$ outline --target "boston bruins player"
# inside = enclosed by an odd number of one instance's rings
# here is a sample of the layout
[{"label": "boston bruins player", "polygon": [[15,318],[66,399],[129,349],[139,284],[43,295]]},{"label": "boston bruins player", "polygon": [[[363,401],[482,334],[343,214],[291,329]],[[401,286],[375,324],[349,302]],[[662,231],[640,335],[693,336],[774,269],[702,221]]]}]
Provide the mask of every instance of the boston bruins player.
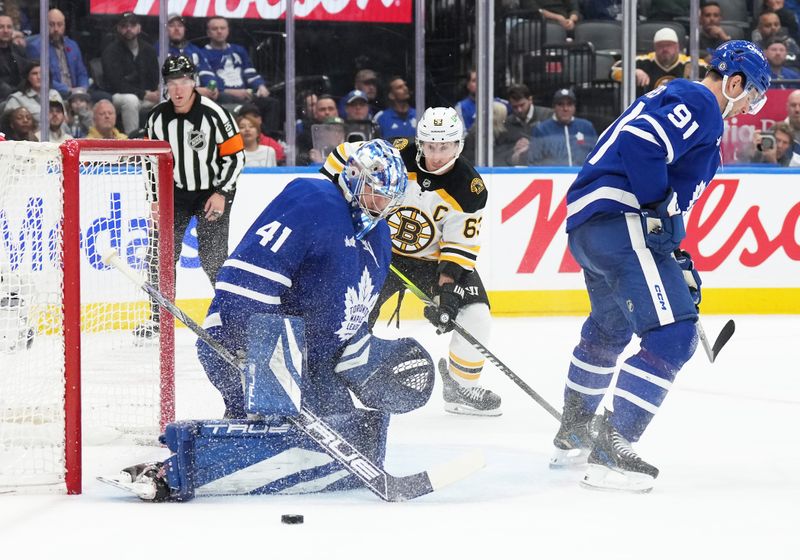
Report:
[{"label": "boston bruins player", "polygon": [[[451,108],[436,107],[427,109],[417,124],[416,142],[403,138],[394,140],[394,145],[400,152],[409,173],[409,182],[405,198],[400,208],[387,218],[392,231],[393,251],[392,263],[426,293],[432,294],[440,307],[426,307],[425,314],[440,334],[452,331],[451,317],[485,345],[488,344],[491,320],[487,295],[475,267],[480,245],[480,233],[482,214],[488,197],[482,177],[470,164],[459,156],[463,148],[464,127],[455,110]],[[449,348],[449,360],[440,359],[439,366],[444,382],[445,410],[459,414],[496,416],[501,414],[499,396],[480,386],[479,382],[484,362],[483,356],[458,334],[453,332]],[[370,326],[375,324],[381,305],[395,293],[403,294],[404,286],[398,277],[389,275],[370,317]]]}]

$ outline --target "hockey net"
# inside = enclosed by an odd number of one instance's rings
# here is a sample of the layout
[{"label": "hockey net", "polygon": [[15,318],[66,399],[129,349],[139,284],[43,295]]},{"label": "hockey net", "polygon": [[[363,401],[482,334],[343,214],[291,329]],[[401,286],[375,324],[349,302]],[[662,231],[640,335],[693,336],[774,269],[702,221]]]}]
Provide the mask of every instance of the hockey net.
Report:
[{"label": "hockey net", "polygon": [[174,273],[172,218],[172,162],[168,143],[145,141],[70,141],[60,145],[0,141],[0,372],[0,490],[60,489],[72,493],[81,493],[82,447],[123,441],[155,443],[159,432],[174,416],[173,345],[173,322],[167,314],[160,314],[160,330],[149,329],[149,337],[135,336],[134,329],[151,321],[151,308],[146,295],[101,260],[107,250],[115,249],[128,264],[155,283],[167,297],[174,300]]}]

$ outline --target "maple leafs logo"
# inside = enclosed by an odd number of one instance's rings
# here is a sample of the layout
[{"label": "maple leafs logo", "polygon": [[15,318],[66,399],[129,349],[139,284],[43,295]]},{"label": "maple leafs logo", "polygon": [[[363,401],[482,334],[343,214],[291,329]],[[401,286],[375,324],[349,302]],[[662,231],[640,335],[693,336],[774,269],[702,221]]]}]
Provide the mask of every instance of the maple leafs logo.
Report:
[{"label": "maple leafs logo", "polygon": [[371,277],[367,268],[365,267],[360,279],[357,287],[348,287],[344,297],[345,316],[340,328],[335,333],[342,342],[349,340],[358,330],[367,319],[378,298],[378,294],[375,290]]},{"label": "maple leafs logo", "polygon": [[696,186],[689,204],[690,209],[694,204],[700,197],[707,186],[707,183],[702,179]]}]

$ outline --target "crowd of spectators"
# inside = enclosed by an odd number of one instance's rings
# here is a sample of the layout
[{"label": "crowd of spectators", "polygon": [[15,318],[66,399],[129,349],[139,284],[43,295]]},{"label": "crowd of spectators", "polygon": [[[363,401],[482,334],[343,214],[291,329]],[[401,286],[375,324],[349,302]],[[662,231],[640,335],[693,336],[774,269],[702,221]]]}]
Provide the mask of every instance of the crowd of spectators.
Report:
[{"label": "crowd of spectators", "polygon": [[[39,35],[29,35],[29,19],[22,12],[0,14],[0,128],[8,139],[37,140],[40,114],[41,57],[47,54],[49,65],[49,140],[59,142],[69,138],[134,138],[140,136],[148,111],[164,98],[159,85],[158,45],[146,41],[139,16],[129,12],[120,15],[113,26],[114,37],[102,50],[99,68],[90,73],[78,43],[66,35],[67,21],[60,9],[48,11],[49,45],[45,50]],[[168,52],[187,55],[198,69],[197,91],[235,113],[244,140],[248,166],[267,167],[286,164],[283,97],[274,96],[250,59],[251,46],[229,42],[230,24],[224,17],[210,17],[205,23],[206,42],[198,45],[187,39],[187,23],[183,15],[169,14],[167,24]],[[298,165],[320,164],[337,142],[415,136],[416,112],[410,86],[403,75],[386,76],[370,68],[360,68],[353,77],[352,88],[338,95],[321,89],[298,91],[295,157]],[[565,87],[536,105],[530,87],[520,82],[494,85],[504,96],[495,98],[492,120],[494,166],[579,165],[597,141],[597,130],[581,111],[580,99],[571,87]],[[742,8],[750,9],[749,22],[730,22],[725,13],[737,0],[701,2],[699,18],[701,58],[726,40],[747,36],[764,48],[777,87],[797,88],[800,83],[800,56],[798,19],[799,1],[765,0],[761,3],[739,0]],[[653,37],[652,52],[644,52],[636,59],[636,84],[641,95],[671,80],[689,76],[691,60],[680,46],[687,43],[671,25],[658,30]],[[563,28],[570,42],[582,20],[621,20],[622,0],[509,0],[503,3],[512,9],[538,10],[542,18]],[[786,123],[765,135],[777,137],[775,152],[753,150],[749,161],[794,162],[781,151],[789,130],[790,146],[800,147],[800,92],[791,95]],[[462,97],[455,97],[453,105],[466,126],[465,157],[474,158],[477,72],[471,69],[465,78]],[[652,0],[640,3],[641,19],[688,23],[689,0]],[[609,70],[609,79],[622,80],[622,67],[619,61]],[[706,63],[700,59],[701,77]],[[761,13],[751,13],[756,3]]]}]

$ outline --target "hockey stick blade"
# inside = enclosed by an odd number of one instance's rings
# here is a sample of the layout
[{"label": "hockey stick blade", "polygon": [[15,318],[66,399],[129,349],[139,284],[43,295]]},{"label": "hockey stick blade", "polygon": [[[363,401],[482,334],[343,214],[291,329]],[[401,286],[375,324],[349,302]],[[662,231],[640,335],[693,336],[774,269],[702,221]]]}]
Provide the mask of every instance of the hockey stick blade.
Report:
[{"label": "hockey stick blade", "polygon": [[733,320],[729,320],[720,332],[712,347],[712,353],[714,360],[725,345],[732,337],[735,331],[735,323]]},{"label": "hockey stick blade", "polygon": [[[495,355],[462,326],[454,320],[451,322],[454,330],[485,357],[491,363],[510,379],[557,420],[561,422],[561,413],[551,405],[542,397],[518,376]],[[426,305],[436,305],[432,299],[420,289],[408,278],[393,265],[390,265],[390,269],[395,273],[409,290],[414,294]]]},{"label": "hockey stick blade", "polygon": [[[433,468],[434,479],[425,471],[402,477],[392,476],[365,456],[323,420],[305,407],[301,407],[299,414],[296,418],[289,417],[286,419],[319,445],[327,454],[364,483],[366,487],[382,499],[389,502],[406,501],[430,493],[443,486],[445,481],[455,482],[484,466],[474,461],[466,464],[459,462],[452,466],[445,465]],[[121,259],[114,249],[103,255],[103,262],[116,268],[141,289],[157,304],[178,319],[229,364],[235,368],[243,370],[245,365],[172,302],[168,300],[155,287],[148,283],[125,263]]]},{"label": "hockey stick blade", "polygon": [[721,331],[712,345],[708,338],[700,319],[696,323],[696,327],[699,339],[710,362],[714,363],[717,356],[721,350],[734,334],[735,330],[735,323],[732,319],[726,323]]}]

